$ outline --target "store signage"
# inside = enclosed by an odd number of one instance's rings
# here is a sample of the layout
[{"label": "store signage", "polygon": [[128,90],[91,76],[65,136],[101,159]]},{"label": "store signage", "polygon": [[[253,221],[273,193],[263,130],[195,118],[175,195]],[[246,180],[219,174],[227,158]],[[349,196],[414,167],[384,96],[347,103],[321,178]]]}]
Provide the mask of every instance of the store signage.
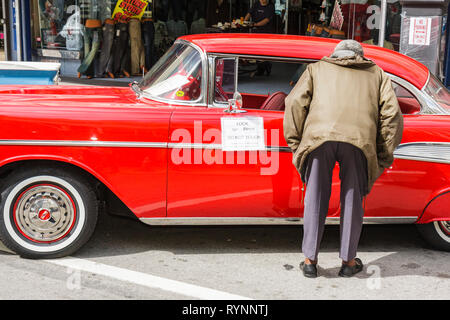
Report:
[{"label": "store signage", "polygon": [[412,45],[421,45],[430,46],[431,24],[432,19],[425,17],[410,17],[409,44]]},{"label": "store signage", "polygon": [[264,122],[262,117],[221,117],[221,125],[222,151],[252,151],[263,150],[265,149],[264,136]]},{"label": "store signage", "polygon": [[148,0],[118,0],[112,15],[112,19],[117,20],[115,21],[127,23],[130,19],[134,18],[141,19],[147,6],[149,2]]}]

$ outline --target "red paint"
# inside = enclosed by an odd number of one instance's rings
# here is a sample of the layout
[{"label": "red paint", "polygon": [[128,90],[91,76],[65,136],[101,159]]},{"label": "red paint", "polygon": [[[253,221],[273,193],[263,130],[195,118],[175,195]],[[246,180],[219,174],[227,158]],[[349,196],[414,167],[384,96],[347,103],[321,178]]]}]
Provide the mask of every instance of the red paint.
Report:
[{"label": "red paint", "polygon": [[442,216],[448,215],[448,211],[450,207],[450,190],[444,190],[438,195],[434,198],[430,202],[425,209],[423,215],[419,218],[419,223],[427,223],[442,220]]},{"label": "red paint", "polygon": [[[293,58],[318,60],[325,56],[329,56],[333,52],[334,48],[341,40],[326,38],[290,35],[266,34],[249,34],[237,33],[235,34],[213,34],[191,35],[182,38],[197,45],[206,52],[210,52],[245,55],[258,55]],[[361,43],[366,57],[372,60],[378,65],[386,71],[402,78],[410,82],[420,89],[424,86],[428,78],[428,69],[421,63],[411,58],[391,50],[372,45]]]},{"label": "red paint", "polygon": [[[267,152],[265,159],[255,152],[242,152],[247,162],[239,163],[239,154],[215,150],[192,149],[192,162],[199,157],[201,164],[179,164],[174,161],[174,152],[182,151],[168,148],[59,147],[23,146],[1,146],[0,151],[0,166],[17,161],[43,159],[70,163],[90,173],[107,186],[139,217],[302,217],[302,182],[292,163],[292,154],[288,152]],[[220,133],[220,119],[224,114],[222,109],[203,106],[189,106],[171,105],[146,99],[139,100],[130,88],[70,86],[0,86],[0,140],[59,140],[82,141],[149,142],[167,143],[182,142],[173,135],[182,128],[193,137],[192,143],[221,143],[219,134],[216,140],[204,136],[208,129],[214,129]],[[366,217],[420,217],[427,206],[441,191],[450,186],[450,168],[448,164],[431,163],[397,159],[392,166],[377,181],[366,201]],[[338,41],[320,38],[276,35],[216,35],[190,35],[183,38],[194,43],[206,52],[277,56],[317,60],[330,54]],[[421,64],[400,54],[373,46],[364,46],[367,56],[389,72],[405,79],[420,88],[425,84],[429,71]],[[450,142],[450,124],[448,116],[406,115],[403,143],[421,141]],[[260,116],[264,118],[264,127],[267,131],[266,146],[287,147],[283,134],[283,112],[258,110],[254,107],[264,100],[263,96],[244,94],[244,106],[250,106],[245,116]],[[329,216],[339,216],[339,191],[338,166],[334,171]],[[429,207],[431,220],[450,220],[450,210],[435,210],[433,202]],[[261,170],[270,168],[275,153],[279,158],[279,170],[274,174],[263,175]],[[206,164],[204,155],[208,159],[228,156],[235,164]],[[429,221],[427,209],[419,222]],[[253,164],[248,162],[249,157],[257,157]],[[405,100],[405,107],[415,108]],[[195,125],[197,120],[202,120],[201,127]]]},{"label": "red paint", "polygon": [[43,221],[47,221],[50,220],[51,216],[50,212],[47,210],[45,209],[43,209],[39,211],[38,215],[39,219]]}]

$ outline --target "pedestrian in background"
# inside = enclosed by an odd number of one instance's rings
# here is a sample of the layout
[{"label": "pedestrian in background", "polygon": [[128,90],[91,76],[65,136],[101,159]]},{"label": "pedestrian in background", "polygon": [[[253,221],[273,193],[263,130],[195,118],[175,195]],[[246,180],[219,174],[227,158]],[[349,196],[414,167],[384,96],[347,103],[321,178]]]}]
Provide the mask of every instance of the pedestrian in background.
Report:
[{"label": "pedestrian in background", "polygon": [[303,182],[306,186],[302,250],[306,260],[299,265],[306,277],[316,277],[319,247],[322,237],[329,204],[333,169],[337,160],[340,168],[339,176],[341,181],[340,255],[343,262],[338,276],[349,277],[363,270],[363,262],[356,256],[363,220],[363,197],[369,193],[375,181],[393,162],[393,152],[401,140],[403,128],[403,118],[390,80],[383,70],[370,60],[364,57],[363,47],[355,40],[344,40],[337,45],[332,55],[308,66],[286,100],[286,109],[284,119],[284,136],[293,153],[293,162],[300,174]]}]

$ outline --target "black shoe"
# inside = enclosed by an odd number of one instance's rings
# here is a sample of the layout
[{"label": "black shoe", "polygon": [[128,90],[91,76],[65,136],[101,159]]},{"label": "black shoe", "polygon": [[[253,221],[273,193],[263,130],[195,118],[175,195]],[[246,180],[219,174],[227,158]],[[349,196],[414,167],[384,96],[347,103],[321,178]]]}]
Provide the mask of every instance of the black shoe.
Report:
[{"label": "black shoe", "polygon": [[355,258],[355,265],[353,266],[349,266],[345,264],[342,264],[341,268],[338,275],[341,277],[351,277],[357,273],[362,271],[363,269],[363,265],[362,261],[358,258]]},{"label": "black shoe", "polygon": [[305,264],[305,262],[301,262],[300,264],[300,268],[303,272],[304,276],[310,278],[316,278],[317,276],[317,268],[316,264]]}]

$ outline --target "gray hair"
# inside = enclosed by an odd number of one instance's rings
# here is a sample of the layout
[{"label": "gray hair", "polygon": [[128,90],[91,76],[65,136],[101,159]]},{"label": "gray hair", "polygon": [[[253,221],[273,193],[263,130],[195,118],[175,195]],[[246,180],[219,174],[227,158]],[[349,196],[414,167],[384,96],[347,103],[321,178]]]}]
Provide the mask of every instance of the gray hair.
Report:
[{"label": "gray hair", "polygon": [[336,58],[353,57],[358,55],[362,57],[364,56],[364,52],[362,47],[360,43],[357,41],[349,39],[345,40],[343,40],[337,44],[331,56],[331,58]]}]

